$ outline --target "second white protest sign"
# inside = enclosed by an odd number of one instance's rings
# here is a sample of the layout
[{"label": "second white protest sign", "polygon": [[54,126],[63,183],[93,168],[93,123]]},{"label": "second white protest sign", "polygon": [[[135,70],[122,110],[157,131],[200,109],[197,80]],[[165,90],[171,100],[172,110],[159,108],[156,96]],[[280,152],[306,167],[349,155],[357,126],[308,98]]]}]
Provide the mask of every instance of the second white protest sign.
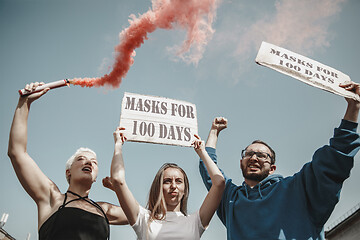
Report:
[{"label": "second white protest sign", "polygon": [[340,83],[352,81],[349,76],[335,69],[314,60],[288,50],[266,42],[262,42],[255,61],[259,64],[270,68],[292,77],[312,86],[331,92],[335,94],[360,101],[360,99],[358,95],[339,86]]}]

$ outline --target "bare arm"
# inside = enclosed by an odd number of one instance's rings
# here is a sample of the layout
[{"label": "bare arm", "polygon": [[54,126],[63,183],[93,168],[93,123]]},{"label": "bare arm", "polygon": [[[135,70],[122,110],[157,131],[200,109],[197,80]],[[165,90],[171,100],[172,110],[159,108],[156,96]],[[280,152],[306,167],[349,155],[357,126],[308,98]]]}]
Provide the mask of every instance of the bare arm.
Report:
[{"label": "bare arm", "polygon": [[98,203],[103,209],[111,225],[124,225],[128,224],[128,221],[126,216],[124,212],[120,206],[117,206],[110,203],[104,202],[98,202]]},{"label": "bare arm", "polygon": [[[32,94],[26,97],[20,97],[14,116],[9,136],[8,155],[10,157],[13,167],[20,182],[25,190],[38,205],[42,201],[49,201],[50,191],[52,183],[43,173],[32,158],[31,158],[27,152],[27,129],[28,117],[31,103],[46,93],[50,89],[46,89],[40,92]],[[41,84],[38,83],[31,84],[26,86],[26,89],[32,90]]]},{"label": "bare arm", "polygon": [[121,130],[124,130],[124,128],[117,128],[113,135],[114,135],[115,146],[114,149],[114,153],[111,166],[111,176],[108,180],[107,185],[105,183],[104,186],[109,188],[115,192],[117,196],[122,209],[125,214],[130,225],[135,224],[139,213],[139,205],[138,203],[129,189],[126,183],[125,176],[125,170],[122,152],[122,148],[123,144],[126,139]]},{"label": "bare arm", "polygon": [[[346,98],[347,103],[348,103],[346,111],[344,117],[344,119],[349,121],[356,122],[358,121],[359,110],[360,106],[360,102],[356,102],[358,101],[352,99]],[[351,91],[357,94],[358,95],[360,95],[360,86],[358,83],[353,82],[349,82],[339,85],[349,91]]]},{"label": "bare arm", "polygon": [[205,144],[199,137],[195,135],[198,140],[194,141],[194,148],[199,157],[202,159],[207,169],[212,182],[212,185],[199,211],[200,217],[202,224],[205,228],[209,225],[210,221],[218,207],[220,203],[225,186],[225,180],[222,174],[216,164],[212,160],[208,154],[205,149]]},{"label": "bare arm", "polygon": [[219,133],[224,129],[227,128],[228,121],[226,118],[220,117],[216,117],[213,121],[206,143],[206,147],[209,147],[216,148],[218,137]]}]

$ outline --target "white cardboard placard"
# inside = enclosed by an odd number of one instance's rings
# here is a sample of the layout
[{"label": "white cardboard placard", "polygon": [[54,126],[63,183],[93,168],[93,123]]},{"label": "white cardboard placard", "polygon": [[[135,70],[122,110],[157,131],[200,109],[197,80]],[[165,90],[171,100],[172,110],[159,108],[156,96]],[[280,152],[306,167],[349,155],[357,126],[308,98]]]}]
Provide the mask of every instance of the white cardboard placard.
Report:
[{"label": "white cardboard placard", "polygon": [[185,146],[190,147],[195,138],[193,134],[198,134],[198,130],[196,106],[193,104],[188,102],[161,97],[137,94],[125,92],[123,97],[120,121],[120,126],[125,128],[124,133],[128,141],[154,143],[161,144]]},{"label": "white cardboard placard", "polygon": [[360,97],[354,93],[346,90],[338,85],[351,80],[349,76],[335,69],[311,59],[288,50],[266,42],[262,42],[261,46],[258,53],[255,61],[259,64],[270,68],[292,77],[312,86],[325,90],[344,97],[352,98],[360,102]]}]

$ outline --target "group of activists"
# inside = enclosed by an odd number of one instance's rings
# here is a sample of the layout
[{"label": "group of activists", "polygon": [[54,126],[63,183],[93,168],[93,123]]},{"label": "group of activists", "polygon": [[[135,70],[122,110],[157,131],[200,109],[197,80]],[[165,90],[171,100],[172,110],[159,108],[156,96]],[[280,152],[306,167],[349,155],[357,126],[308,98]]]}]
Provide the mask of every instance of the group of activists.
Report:
[{"label": "group of activists", "polygon": [[[228,126],[228,120],[222,116],[213,119],[206,143],[197,135],[192,145],[199,158],[199,167],[201,176],[208,191],[200,207],[195,213],[188,214],[187,205],[189,194],[189,181],[183,169],[175,163],[165,163],[158,171],[153,181],[149,192],[148,201],[145,207],[140,205],[133,195],[126,182],[122,148],[127,139],[122,126],[117,127],[113,134],[114,140],[114,151],[111,165],[110,176],[103,179],[103,185],[116,193],[119,203],[116,205],[105,202],[96,202],[88,197],[89,193],[98,173],[98,165],[96,153],[88,148],[80,148],[67,160],[65,173],[69,186],[66,192],[62,193],[54,182],[45,175],[27,152],[27,133],[28,117],[31,104],[47,92],[49,87],[37,93],[33,90],[44,83],[30,83],[24,89],[35,92],[26,96],[20,96],[10,131],[8,153],[17,176],[24,189],[36,203],[38,214],[38,231],[40,240],[100,240],[110,239],[110,225],[131,225],[139,240],[164,240],[169,239],[186,240],[199,239],[207,228],[215,212],[226,227],[227,235],[223,237],[231,240],[266,239],[276,239],[311,240],[324,239],[324,226],[338,201],[343,182],[347,179],[354,164],[354,157],[360,146],[360,141],[357,130],[360,102],[346,97],[347,107],[345,114],[328,145],[319,148],[314,154],[312,160],[305,164],[299,172],[289,177],[284,177],[276,173],[276,152],[266,143],[257,139],[243,149],[241,153],[240,165],[244,180],[239,187],[218,167],[216,147],[220,132]],[[360,96],[360,84],[347,81],[339,86]]]}]

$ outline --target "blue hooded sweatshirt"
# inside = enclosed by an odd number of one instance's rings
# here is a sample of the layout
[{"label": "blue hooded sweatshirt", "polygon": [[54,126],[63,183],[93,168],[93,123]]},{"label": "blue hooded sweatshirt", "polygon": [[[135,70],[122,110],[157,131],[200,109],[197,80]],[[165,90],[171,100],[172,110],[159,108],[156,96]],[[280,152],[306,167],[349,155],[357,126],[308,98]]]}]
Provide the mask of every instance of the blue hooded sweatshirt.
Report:
[{"label": "blue hooded sweatshirt", "polygon": [[[325,239],[323,228],[338,201],[343,182],[349,177],[354,161],[354,157],[360,146],[359,136],[356,132],[357,124],[343,119],[339,128],[334,129],[334,137],[330,139],[330,145],[323,146],[314,153],[312,161],[305,164],[301,170],[293,176],[285,178],[277,174],[271,174],[251,189],[245,182],[240,186],[236,185],[222,172],[226,180],[226,186],[217,213],[222,222],[227,227],[227,240],[252,240],[256,239],[267,240],[281,239],[302,240],[312,240]],[[208,191],[212,183],[204,164],[200,158],[199,166],[201,175]],[[206,148],[207,152],[215,163],[218,163],[215,148]]]}]

